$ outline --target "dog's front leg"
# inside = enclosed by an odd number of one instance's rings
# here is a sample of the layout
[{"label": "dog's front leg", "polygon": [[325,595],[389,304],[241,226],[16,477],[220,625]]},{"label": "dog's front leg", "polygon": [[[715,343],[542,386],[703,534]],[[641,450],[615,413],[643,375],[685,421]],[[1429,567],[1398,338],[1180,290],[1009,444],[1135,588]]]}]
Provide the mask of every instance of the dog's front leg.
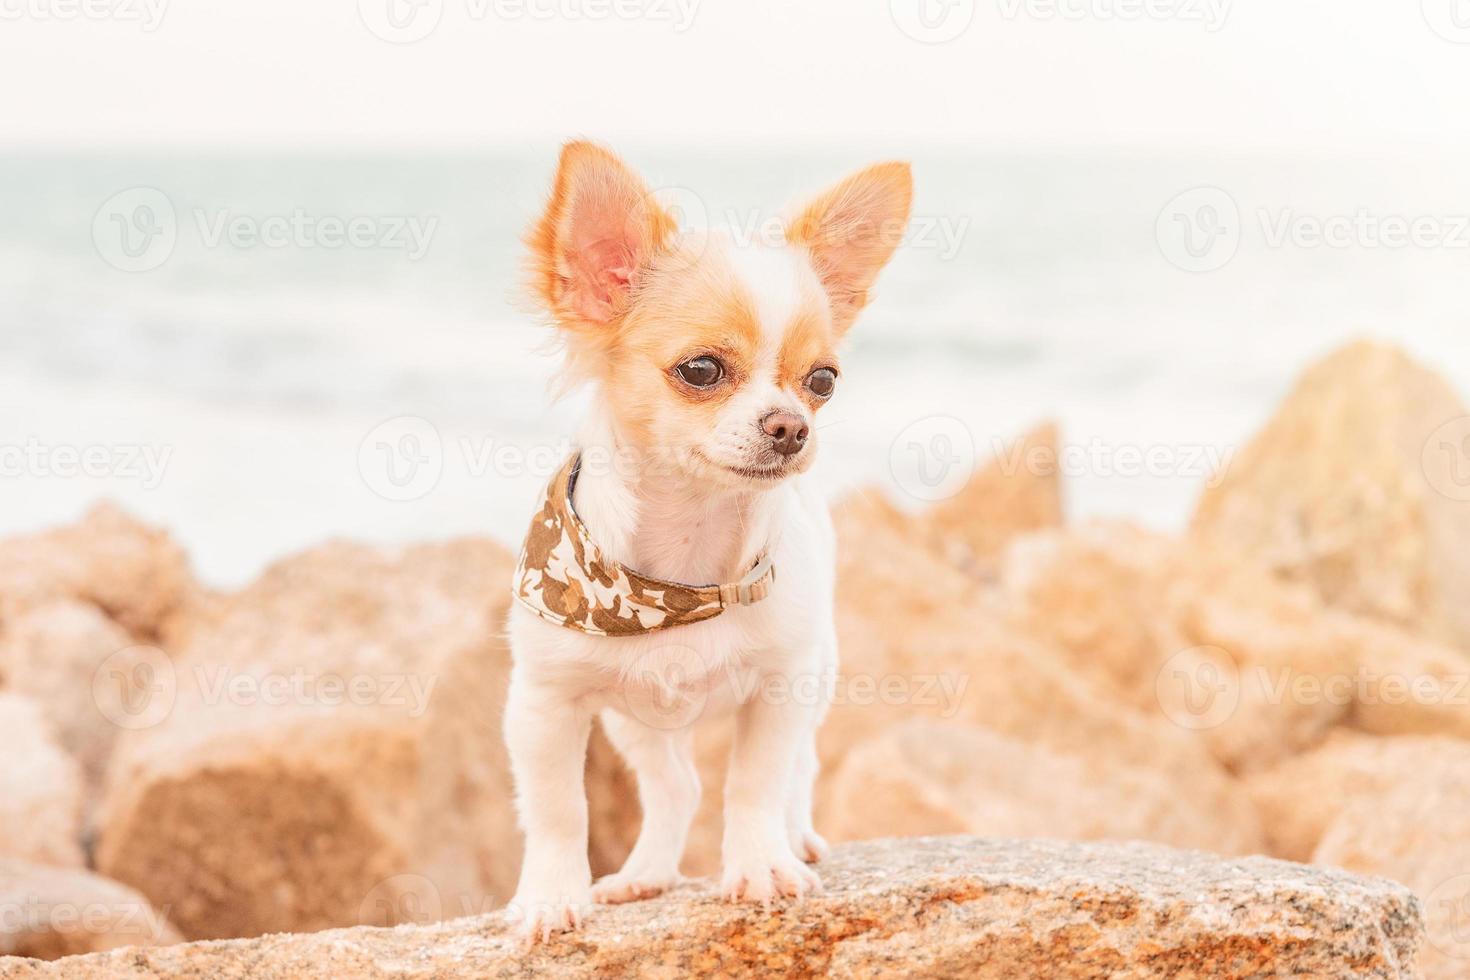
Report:
[{"label": "dog's front leg", "polygon": [[768,902],[774,895],[799,896],[821,886],[818,876],[794,853],[788,829],[789,796],[799,754],[811,738],[820,715],[817,706],[801,703],[801,698],[768,696],[764,687],[737,712],[735,736],[725,794],[722,891],[727,898]]},{"label": "dog's front leg", "polygon": [[516,788],[519,819],[526,841],[518,888],[509,910],[528,942],[549,939],[552,932],[577,929],[591,902],[591,877],[588,856],[588,816],[584,773],[591,714],[573,698],[547,685],[539,684],[517,669],[512,674],[505,716],[505,734]]}]

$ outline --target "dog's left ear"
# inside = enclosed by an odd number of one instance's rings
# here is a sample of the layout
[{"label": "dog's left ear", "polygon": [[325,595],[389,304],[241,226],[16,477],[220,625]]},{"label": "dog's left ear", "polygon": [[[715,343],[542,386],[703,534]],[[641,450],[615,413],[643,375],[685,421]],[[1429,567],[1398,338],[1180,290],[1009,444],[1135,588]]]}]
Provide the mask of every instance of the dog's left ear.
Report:
[{"label": "dog's left ear", "polygon": [[787,241],[809,249],[816,269],[831,299],[835,325],[839,333],[845,331],[868,302],[868,291],[901,242],[906,231],[912,203],[912,173],[908,163],[896,162],[874,165],[843,181],[811,202],[787,228]]}]

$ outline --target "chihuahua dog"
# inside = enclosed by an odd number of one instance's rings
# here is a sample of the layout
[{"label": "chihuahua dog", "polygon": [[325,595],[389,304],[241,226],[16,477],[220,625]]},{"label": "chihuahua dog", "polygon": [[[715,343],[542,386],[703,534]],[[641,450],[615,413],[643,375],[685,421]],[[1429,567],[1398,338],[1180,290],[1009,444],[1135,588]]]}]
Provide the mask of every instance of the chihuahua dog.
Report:
[{"label": "chihuahua dog", "polygon": [[[636,174],[606,148],[578,141],[564,147],[548,207],[529,234],[534,292],[563,340],[565,382],[592,386],[594,407],[573,456],[551,482],[529,532],[517,571],[509,626],[514,662],[504,722],[526,851],[510,913],[531,943],[579,926],[592,902],[624,902],[657,895],[680,881],[680,861],[700,793],[689,725],[694,718],[734,713],[735,729],[724,796],[722,893],[730,899],[765,903],[821,887],[812,864],[828,849],[811,822],[817,732],[828,698],[811,696],[812,680],[835,676],[834,537],[824,501],[802,481],[818,450],[814,418],[838,387],[837,349],[907,227],[913,190],[909,165],[891,162],[864,169],[817,197],[763,241],[743,241],[727,231],[682,230]],[[584,761],[593,715],[634,774],[644,822],[622,870],[591,883]]]}]

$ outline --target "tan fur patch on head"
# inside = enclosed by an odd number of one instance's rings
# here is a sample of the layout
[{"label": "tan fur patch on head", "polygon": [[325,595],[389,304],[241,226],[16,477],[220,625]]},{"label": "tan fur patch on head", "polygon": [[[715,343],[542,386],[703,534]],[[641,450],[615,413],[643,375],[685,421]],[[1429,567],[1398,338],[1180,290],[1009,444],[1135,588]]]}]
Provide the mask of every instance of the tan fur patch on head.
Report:
[{"label": "tan fur patch on head", "polygon": [[814,394],[806,385],[807,379],[814,370],[824,367],[836,370],[838,363],[835,351],[837,339],[830,315],[824,310],[813,310],[808,308],[800,311],[787,327],[782,340],[778,361],[778,376],[782,387],[797,393],[813,413],[828,400]]},{"label": "tan fur patch on head", "polygon": [[[723,405],[754,372],[763,333],[753,298],[717,250],[695,243],[655,260],[627,315],[616,327],[616,339],[602,367],[602,378],[616,416],[630,437],[646,442],[651,440],[660,419],[664,430],[708,428]],[[695,389],[680,380],[675,369],[687,360],[704,355],[716,357],[726,368],[726,381],[712,389]]]}]

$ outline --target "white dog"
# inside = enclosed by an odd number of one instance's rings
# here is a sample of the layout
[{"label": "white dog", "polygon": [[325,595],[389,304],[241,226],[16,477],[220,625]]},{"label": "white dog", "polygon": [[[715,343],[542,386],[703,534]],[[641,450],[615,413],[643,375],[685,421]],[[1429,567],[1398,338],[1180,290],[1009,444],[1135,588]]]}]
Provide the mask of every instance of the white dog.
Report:
[{"label": "white dog", "polygon": [[[517,576],[510,627],[515,661],[504,723],[527,846],[512,912],[530,942],[579,925],[591,901],[622,902],[656,895],[680,880],[679,864],[700,793],[689,727],[694,718],[734,710],[736,727],[725,792],[722,888],[729,898],[759,901],[799,896],[821,885],[808,865],[827,851],[811,820],[816,734],[826,702],[800,683],[835,673],[834,541],[825,503],[801,482],[817,451],[812,418],[834,393],[838,372],[836,350],[907,226],[913,185],[907,164],[881,164],[848,178],[784,223],[779,241],[737,243],[730,235],[682,233],[638,177],[608,150],[581,141],[564,147],[548,210],[529,235],[535,290],[565,342],[567,381],[595,386],[595,407],[574,456],[551,483],[528,535]],[[589,870],[585,754],[593,714],[635,774],[644,819],[640,835],[622,870],[593,885]]]}]

